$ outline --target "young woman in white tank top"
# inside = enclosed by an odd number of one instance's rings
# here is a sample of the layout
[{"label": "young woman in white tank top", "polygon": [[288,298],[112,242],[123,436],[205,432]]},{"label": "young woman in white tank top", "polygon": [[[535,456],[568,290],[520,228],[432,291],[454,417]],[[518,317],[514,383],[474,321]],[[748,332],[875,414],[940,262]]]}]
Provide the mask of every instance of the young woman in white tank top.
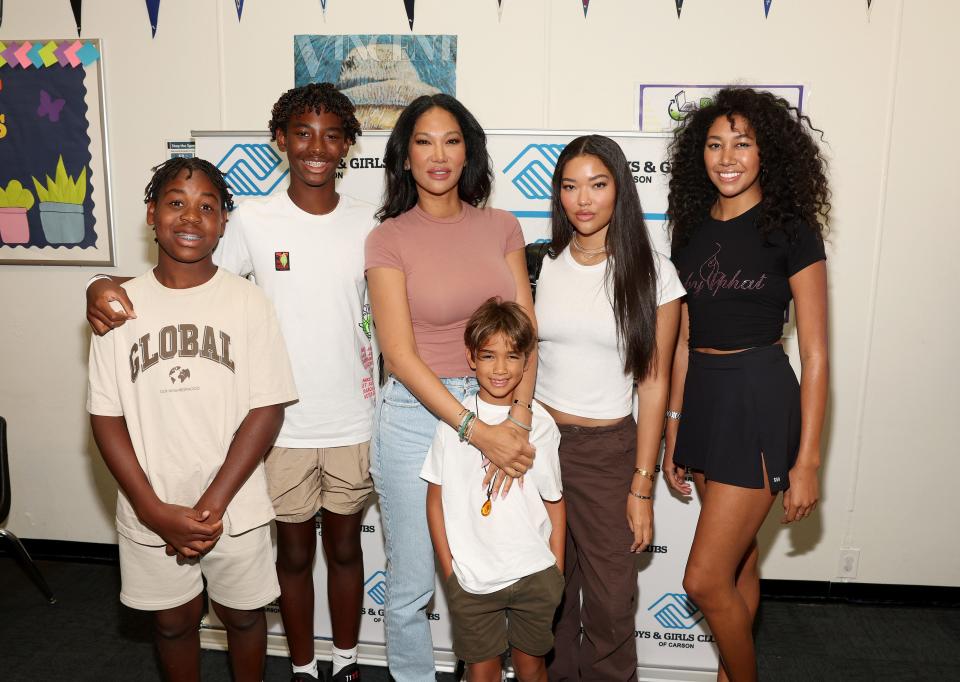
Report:
[{"label": "young woman in white tank top", "polygon": [[[561,153],[553,179],[552,242],[538,279],[536,306],[540,343],[536,397],[553,416],[561,430],[560,460],[564,491],[568,506],[568,529],[565,568],[566,590],[557,627],[555,651],[550,667],[550,679],[636,679],[636,650],[634,630],[638,554],[653,541],[653,482],[668,396],[671,361],[679,323],[680,299],[684,292],[671,262],[651,248],[638,196],[622,150],[609,138],[595,135],[576,138]],[[639,403],[636,423],[631,415],[634,389]]]}]

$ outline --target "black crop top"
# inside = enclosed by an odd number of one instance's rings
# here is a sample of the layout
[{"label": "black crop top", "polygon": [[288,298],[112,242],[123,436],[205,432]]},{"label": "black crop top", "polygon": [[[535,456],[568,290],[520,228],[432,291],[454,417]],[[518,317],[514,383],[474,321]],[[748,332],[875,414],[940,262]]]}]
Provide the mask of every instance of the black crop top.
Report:
[{"label": "black crop top", "polygon": [[757,231],[759,204],[737,217],[725,222],[709,218],[693,232],[687,245],[675,251],[672,257],[687,293],[690,333],[688,346],[730,350],[773,344],[781,338],[785,311],[792,297],[788,278],[810,265],[826,258],[822,241],[814,230],[804,224],[798,225],[792,240],[784,230],[774,230],[765,238]]}]

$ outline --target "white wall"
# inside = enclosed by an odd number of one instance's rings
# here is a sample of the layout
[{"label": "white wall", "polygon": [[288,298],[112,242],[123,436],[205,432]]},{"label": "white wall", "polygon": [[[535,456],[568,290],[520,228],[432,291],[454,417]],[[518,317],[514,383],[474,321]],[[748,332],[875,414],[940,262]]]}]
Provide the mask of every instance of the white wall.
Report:
[{"label": "white wall", "polygon": [[[960,411],[954,387],[960,384],[956,363],[944,362],[958,333],[958,313],[947,297],[957,292],[950,261],[959,246],[958,221],[942,197],[958,186],[951,131],[933,133],[960,103],[954,66],[960,61],[960,47],[947,31],[960,23],[960,7],[948,1],[877,0],[869,16],[862,0],[778,0],[765,21],[760,0],[688,3],[679,22],[670,0],[595,0],[586,21],[576,0],[506,0],[501,23],[493,0],[418,0],[416,31],[459,34],[458,94],[487,128],[634,130],[636,82],[712,83],[731,82],[804,83],[807,111],[826,133],[835,200],[830,248],[832,387],[820,512],[802,525],[781,530],[774,515],[762,531],[766,578],[835,580],[841,546],[861,549],[858,581],[960,586],[960,527],[947,484],[960,478],[960,451],[949,431]],[[407,24],[401,0],[329,0],[325,24],[317,0],[247,0],[241,24],[229,0],[163,0],[157,37],[151,41],[144,4],[86,0],[83,35],[103,38],[119,274],[137,274],[154,260],[143,219],[142,189],[166,139],[183,139],[191,129],[262,129],[276,95],[293,84],[293,33],[406,33]],[[14,502],[8,526],[22,537],[112,542],[113,484],[90,441],[83,405],[87,343],[80,288],[90,269],[0,266],[2,388],[0,411],[9,420]],[[74,35],[73,16],[64,0],[6,4],[0,40]]]}]

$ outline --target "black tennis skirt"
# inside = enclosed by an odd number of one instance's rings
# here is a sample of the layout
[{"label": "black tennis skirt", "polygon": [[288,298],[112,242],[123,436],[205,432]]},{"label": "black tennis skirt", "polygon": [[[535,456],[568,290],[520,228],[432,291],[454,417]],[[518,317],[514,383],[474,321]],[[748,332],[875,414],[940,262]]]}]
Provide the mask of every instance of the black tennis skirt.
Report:
[{"label": "black tennis skirt", "polygon": [[796,460],[800,437],[800,392],[797,378],[781,345],[775,344],[729,354],[707,354],[691,350],[686,377],[682,413],[674,456],[675,463],[689,469],[702,471],[706,479],[747,488],[763,488],[763,467],[765,463],[771,492],[789,489],[788,472]]}]

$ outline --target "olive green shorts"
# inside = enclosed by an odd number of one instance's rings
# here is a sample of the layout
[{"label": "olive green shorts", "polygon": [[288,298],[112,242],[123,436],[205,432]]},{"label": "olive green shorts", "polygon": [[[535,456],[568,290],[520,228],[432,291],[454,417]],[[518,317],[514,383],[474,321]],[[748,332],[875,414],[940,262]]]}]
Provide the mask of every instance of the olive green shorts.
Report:
[{"label": "olive green shorts", "polygon": [[454,573],[447,579],[447,598],[452,624],[454,654],[467,663],[478,663],[498,656],[510,647],[514,647],[532,656],[543,656],[552,649],[554,641],[552,626],[555,612],[563,594],[564,580],[557,566],[553,565],[541,571],[525,577],[503,589],[487,594],[476,594],[465,591],[459,584]]}]

